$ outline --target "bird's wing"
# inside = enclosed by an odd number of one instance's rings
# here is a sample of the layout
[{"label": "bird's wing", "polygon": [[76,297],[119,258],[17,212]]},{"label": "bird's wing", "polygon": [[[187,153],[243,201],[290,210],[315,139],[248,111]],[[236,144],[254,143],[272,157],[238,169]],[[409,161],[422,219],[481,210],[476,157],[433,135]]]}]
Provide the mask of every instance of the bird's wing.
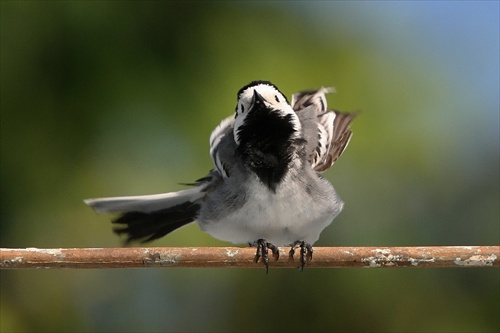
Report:
[{"label": "bird's wing", "polygon": [[[319,172],[325,171],[332,166],[345,149],[352,135],[350,128],[350,124],[356,115],[352,113],[343,113],[339,111],[328,111],[326,94],[334,91],[334,88],[321,88],[317,90],[308,90],[297,93],[292,96],[292,107],[299,116],[304,128],[304,135],[308,142],[308,148],[309,160],[313,169]],[[314,120],[310,119],[314,116]]]},{"label": "bird's wing", "polygon": [[291,105],[294,110],[297,111],[307,108],[308,106],[315,105],[317,108],[319,114],[327,112],[327,105],[326,94],[335,92],[335,89],[332,87],[323,87],[317,90],[308,90],[299,92],[292,95]]},{"label": "bird's wing", "polygon": [[326,170],[332,166],[341,155],[347,146],[352,136],[352,132],[350,129],[350,124],[357,115],[354,113],[343,113],[339,111],[330,111],[319,116],[319,126],[325,128],[327,146],[326,153],[319,157],[317,163],[313,166],[314,170],[321,172]]},{"label": "bird's wing", "polygon": [[233,127],[235,119],[234,116],[231,116],[226,118],[215,128],[211,134],[210,139],[210,154],[213,162],[217,170],[222,176],[224,178],[228,178],[229,168],[229,164],[225,162],[224,155],[225,149],[225,143],[229,142],[234,141],[233,136]]}]

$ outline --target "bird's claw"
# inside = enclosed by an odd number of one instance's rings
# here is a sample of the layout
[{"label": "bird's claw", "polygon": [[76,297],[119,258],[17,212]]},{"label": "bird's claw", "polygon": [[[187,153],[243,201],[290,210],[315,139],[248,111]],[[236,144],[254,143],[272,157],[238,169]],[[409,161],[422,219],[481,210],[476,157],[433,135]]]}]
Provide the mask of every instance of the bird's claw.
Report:
[{"label": "bird's claw", "polygon": [[268,273],[269,265],[269,260],[268,252],[269,248],[272,252],[272,256],[277,260],[279,259],[279,248],[274,245],[268,242],[264,239],[258,239],[254,244],[257,248],[256,254],[254,260],[257,263],[261,257],[266,269],[266,274]]},{"label": "bird's claw", "polygon": [[291,248],[289,252],[289,259],[293,261],[294,259],[295,249],[299,248],[300,246],[300,266],[299,268],[303,271],[304,268],[307,262],[312,260],[313,250],[312,245],[304,241],[295,241],[292,245],[291,243]]}]

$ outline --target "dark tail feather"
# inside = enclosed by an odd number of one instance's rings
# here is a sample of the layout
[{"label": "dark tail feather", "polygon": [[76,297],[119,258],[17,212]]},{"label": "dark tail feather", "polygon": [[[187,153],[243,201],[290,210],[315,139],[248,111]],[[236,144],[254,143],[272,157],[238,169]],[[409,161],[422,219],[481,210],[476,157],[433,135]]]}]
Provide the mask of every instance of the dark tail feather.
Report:
[{"label": "dark tail feather", "polygon": [[126,245],[133,241],[139,240],[143,243],[158,239],[179,228],[194,221],[197,217],[200,209],[200,204],[190,202],[186,202],[170,208],[149,213],[139,212],[127,212],[112,222],[116,224],[121,224],[125,226],[115,228],[114,232],[120,235],[123,234],[127,235]]}]

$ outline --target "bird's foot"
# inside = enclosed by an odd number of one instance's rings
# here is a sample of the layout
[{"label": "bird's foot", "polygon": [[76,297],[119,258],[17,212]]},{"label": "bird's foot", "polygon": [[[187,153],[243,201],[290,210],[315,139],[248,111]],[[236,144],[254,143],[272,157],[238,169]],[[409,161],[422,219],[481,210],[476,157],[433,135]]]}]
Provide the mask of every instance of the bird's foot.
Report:
[{"label": "bird's foot", "polygon": [[257,248],[256,254],[254,260],[257,263],[261,257],[266,269],[266,274],[268,273],[269,265],[269,261],[268,250],[270,249],[272,252],[273,257],[277,260],[279,259],[279,248],[274,245],[268,242],[264,239],[260,239],[253,243],[253,246],[256,246]]},{"label": "bird's foot", "polygon": [[295,249],[299,248],[300,246],[300,266],[299,268],[303,271],[304,268],[307,262],[312,260],[313,250],[312,245],[304,241],[295,241],[295,242],[291,244],[291,248],[289,252],[289,256],[290,260],[294,260]]}]

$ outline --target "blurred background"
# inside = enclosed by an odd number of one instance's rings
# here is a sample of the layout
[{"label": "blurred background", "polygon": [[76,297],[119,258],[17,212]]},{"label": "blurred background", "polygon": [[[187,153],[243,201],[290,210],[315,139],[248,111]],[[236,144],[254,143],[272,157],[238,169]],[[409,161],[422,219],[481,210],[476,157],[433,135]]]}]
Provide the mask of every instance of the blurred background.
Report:
[{"label": "blurred background", "polygon": [[[209,135],[220,120],[234,112],[237,90],[254,79],[272,80],[287,96],[302,89],[335,86],[338,93],[329,96],[330,108],[363,112],[353,125],[354,136],[344,155],[326,174],[346,203],[343,213],[323,233],[316,246],[499,245],[499,7],[498,1],[390,2],[76,2],[1,1],[1,247],[117,247],[122,243],[111,231],[110,216],[98,216],[81,201],[90,197],[148,194],[173,191],[205,175],[212,168],[208,144]],[[500,330],[500,269],[307,269],[303,272],[272,268],[267,276],[264,269],[162,269],[1,271],[1,328],[2,332],[139,331],[332,331],[491,332]],[[151,244],[155,246],[226,246],[230,244],[214,240],[193,224]]]}]

